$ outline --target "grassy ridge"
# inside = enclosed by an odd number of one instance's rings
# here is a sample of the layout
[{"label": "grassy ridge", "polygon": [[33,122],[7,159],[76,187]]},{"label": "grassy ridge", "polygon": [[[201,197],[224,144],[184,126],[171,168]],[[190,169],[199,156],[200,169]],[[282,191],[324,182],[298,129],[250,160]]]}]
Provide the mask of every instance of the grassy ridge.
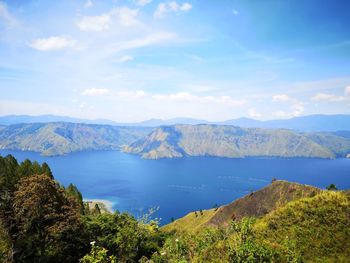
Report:
[{"label": "grassy ridge", "polygon": [[[213,210],[203,211],[203,217],[197,217],[192,213],[162,228],[163,231],[175,233],[166,240],[161,253],[153,256],[154,262],[349,262],[350,254],[350,191],[331,191],[316,189],[312,187],[285,182],[276,182],[257,192],[266,196],[261,200],[261,204],[268,200],[283,200],[271,206],[272,210],[268,214],[260,215],[257,211],[256,216],[237,218],[224,225],[219,222],[215,226],[207,223],[219,212]],[[249,196],[241,199],[249,203]],[[293,188],[294,196],[288,195]],[[250,214],[248,205],[246,215]],[[231,204],[239,203],[239,200]]]},{"label": "grassy ridge", "polygon": [[258,235],[258,239],[268,243],[272,246],[282,250],[291,249],[308,261],[313,262],[348,262],[350,255],[350,197],[343,192],[324,191],[314,197],[301,199],[297,201],[291,202],[259,220],[254,229]]},{"label": "grassy ridge", "polygon": [[176,230],[192,232],[196,232],[208,226],[218,227],[227,226],[234,220],[240,220],[245,217],[260,217],[265,215],[279,207],[283,206],[289,202],[303,198],[313,196],[321,192],[321,190],[315,187],[282,181],[275,181],[266,187],[232,202],[232,203],[216,208],[218,209],[203,210],[201,215],[200,211],[192,212],[185,216],[161,228],[165,231],[171,231]]}]

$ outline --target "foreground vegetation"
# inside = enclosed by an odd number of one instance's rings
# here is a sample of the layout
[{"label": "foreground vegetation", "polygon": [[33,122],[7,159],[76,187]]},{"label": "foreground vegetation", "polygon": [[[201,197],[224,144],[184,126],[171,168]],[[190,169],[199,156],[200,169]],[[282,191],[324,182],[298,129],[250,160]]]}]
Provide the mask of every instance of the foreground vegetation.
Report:
[{"label": "foreground vegetation", "polygon": [[138,220],[126,213],[101,213],[97,204],[93,209],[83,202],[82,195],[74,185],[64,187],[55,180],[48,165],[27,160],[19,164],[12,156],[0,157],[0,262],[81,262],[85,263],[110,262],[229,262],[346,262],[350,256],[350,192],[336,191],[335,186],[323,191],[313,187],[279,181],[275,181],[269,186],[236,201],[226,206],[204,211],[198,211],[159,229],[157,221],[151,221],[148,215]]}]

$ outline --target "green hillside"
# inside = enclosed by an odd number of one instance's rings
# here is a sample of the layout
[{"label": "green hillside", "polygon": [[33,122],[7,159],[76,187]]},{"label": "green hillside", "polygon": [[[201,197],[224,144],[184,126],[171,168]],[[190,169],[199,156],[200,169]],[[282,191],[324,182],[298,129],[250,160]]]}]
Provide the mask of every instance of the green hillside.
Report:
[{"label": "green hillside", "polygon": [[270,245],[280,250],[292,250],[302,258],[309,262],[349,262],[350,254],[350,197],[343,192],[325,191],[315,196],[288,203],[285,207],[280,208],[258,221],[255,226],[255,230],[257,234],[257,239]]},{"label": "green hillside", "polygon": [[261,217],[278,208],[292,201],[307,197],[313,196],[321,192],[320,188],[284,181],[275,181],[266,187],[236,200],[229,204],[213,209],[200,211],[192,212],[185,216],[161,228],[166,231],[176,230],[194,232],[203,228],[212,226],[217,227],[227,226],[234,220],[240,220],[245,217]]},{"label": "green hillside", "polygon": [[[166,241],[160,253],[152,256],[153,262],[349,262],[350,254],[350,196],[349,191],[323,191],[313,187],[280,181],[276,181],[267,187],[254,193],[251,197],[247,196],[217,210],[213,209],[204,211],[202,216],[199,212],[189,214],[161,228],[163,231],[173,233]],[[219,211],[231,206],[231,211],[235,211],[237,215],[229,220],[229,213],[220,218],[225,220],[212,220],[221,213]],[[259,197],[254,201],[249,199],[254,196]],[[259,210],[262,208],[271,210]]]},{"label": "green hillside", "polygon": [[105,125],[98,125],[75,123],[67,123],[60,122],[56,123],[45,123],[19,124],[7,126],[0,131],[0,148],[14,150],[25,150],[39,152],[44,155],[61,155],[73,152],[87,150],[111,150],[120,149],[121,146],[128,144],[146,135],[150,130],[149,128],[127,127],[121,127]]},{"label": "green hillside", "polygon": [[145,158],[149,159],[170,158],[188,156],[214,156],[221,157],[238,158],[250,156],[287,157],[303,157],[334,158],[338,156],[343,156],[350,151],[350,139],[345,137],[327,133],[298,133],[294,131],[277,129],[277,130],[246,128],[231,126],[205,125],[176,125],[174,126],[166,126],[158,128],[145,137],[122,149],[126,152],[138,154]]}]

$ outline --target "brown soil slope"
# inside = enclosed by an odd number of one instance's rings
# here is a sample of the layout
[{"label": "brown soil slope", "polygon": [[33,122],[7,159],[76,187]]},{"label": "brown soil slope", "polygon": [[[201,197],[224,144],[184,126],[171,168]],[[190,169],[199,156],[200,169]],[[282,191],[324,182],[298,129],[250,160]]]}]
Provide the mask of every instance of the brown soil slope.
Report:
[{"label": "brown soil slope", "polygon": [[207,225],[223,226],[228,225],[231,220],[238,220],[244,217],[260,217],[291,201],[306,197],[314,196],[322,190],[315,187],[282,181],[275,181],[266,187],[258,191],[254,192],[227,205],[220,207],[217,211],[207,223]]}]

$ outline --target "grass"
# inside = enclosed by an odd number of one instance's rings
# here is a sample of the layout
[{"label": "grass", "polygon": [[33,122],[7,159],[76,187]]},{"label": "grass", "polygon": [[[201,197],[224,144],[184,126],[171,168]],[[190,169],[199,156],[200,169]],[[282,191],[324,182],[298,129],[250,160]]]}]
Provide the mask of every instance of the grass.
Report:
[{"label": "grass", "polygon": [[[176,231],[183,232],[194,233],[200,230],[205,227],[208,221],[214,216],[217,211],[214,209],[211,209],[207,210],[202,210],[202,215],[199,211],[195,212],[192,212],[181,218],[176,220],[170,224],[166,225],[161,228],[161,230],[167,232]],[[196,215],[197,212],[197,217]]]}]

